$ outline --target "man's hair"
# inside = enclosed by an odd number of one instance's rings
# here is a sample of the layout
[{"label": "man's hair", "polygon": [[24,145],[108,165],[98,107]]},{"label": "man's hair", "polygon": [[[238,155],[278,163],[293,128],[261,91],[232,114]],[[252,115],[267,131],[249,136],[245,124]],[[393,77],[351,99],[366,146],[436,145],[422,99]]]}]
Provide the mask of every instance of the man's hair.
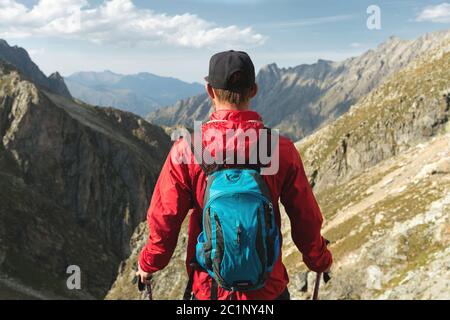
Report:
[{"label": "man's hair", "polygon": [[232,87],[236,88],[232,90],[227,90],[223,89],[213,88],[215,94],[220,101],[227,102],[231,104],[240,105],[247,103],[249,100],[251,95],[252,87],[246,87],[239,84],[246,83],[245,75],[239,71],[232,75],[229,81]]}]

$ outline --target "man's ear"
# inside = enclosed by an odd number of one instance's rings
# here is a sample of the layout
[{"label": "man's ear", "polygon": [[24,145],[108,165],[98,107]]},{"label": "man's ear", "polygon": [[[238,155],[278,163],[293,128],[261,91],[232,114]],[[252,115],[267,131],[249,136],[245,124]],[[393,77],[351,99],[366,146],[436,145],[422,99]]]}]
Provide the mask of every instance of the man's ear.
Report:
[{"label": "man's ear", "polygon": [[251,90],[250,95],[250,97],[251,99],[255,97],[257,94],[259,90],[259,88],[257,84],[255,83]]},{"label": "man's ear", "polygon": [[215,99],[215,95],[214,91],[212,87],[208,82],[205,86],[206,91],[209,97],[213,100]]}]

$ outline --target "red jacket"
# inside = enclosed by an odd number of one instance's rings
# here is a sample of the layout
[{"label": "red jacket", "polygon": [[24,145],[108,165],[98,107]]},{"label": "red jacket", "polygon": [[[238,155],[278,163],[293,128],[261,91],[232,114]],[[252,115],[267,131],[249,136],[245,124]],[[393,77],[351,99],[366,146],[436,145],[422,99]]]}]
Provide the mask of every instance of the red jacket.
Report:
[{"label": "red jacket", "polygon": [[[188,240],[186,264],[188,273],[192,274],[190,264],[195,258],[195,245],[202,226],[202,211],[204,192],[206,184],[206,178],[198,163],[186,164],[178,163],[173,156],[185,156],[190,149],[183,138],[174,144],[162,170],[154,191],[147,217],[150,233],[147,245],[142,250],[139,261],[141,267],[145,272],[154,273],[166,267],[174,251],[182,223],[188,213],[192,209],[188,229]],[[318,272],[326,271],[332,265],[332,257],[320,232],[323,220],[322,215],[306,176],[300,156],[293,143],[288,138],[280,137],[279,142],[280,163],[278,173],[264,178],[270,190],[275,211],[277,224],[281,227],[281,218],[278,204],[280,199],[291,222],[291,232],[294,243],[302,253],[305,264],[312,270]],[[260,290],[240,293],[234,293],[233,299],[246,300],[271,300],[277,298],[286,288],[289,280],[281,255],[264,287]],[[230,126],[237,127],[245,127],[244,123],[254,123],[262,120],[256,112],[250,111],[218,111],[212,115],[211,120],[228,120],[227,126],[217,121],[215,127],[224,130]],[[198,300],[210,298],[211,277],[204,271],[194,270],[193,292]],[[218,287],[218,299],[228,299],[231,293]]]}]

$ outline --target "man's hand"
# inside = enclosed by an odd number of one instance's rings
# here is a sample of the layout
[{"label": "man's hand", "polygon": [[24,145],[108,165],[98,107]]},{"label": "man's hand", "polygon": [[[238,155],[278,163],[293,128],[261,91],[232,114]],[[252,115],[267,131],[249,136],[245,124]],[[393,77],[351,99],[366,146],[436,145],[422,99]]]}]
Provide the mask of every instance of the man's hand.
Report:
[{"label": "man's hand", "polygon": [[151,284],[150,282],[151,278],[151,274],[146,272],[142,270],[138,262],[138,271],[136,272],[136,276],[139,278],[142,283],[147,284]]}]

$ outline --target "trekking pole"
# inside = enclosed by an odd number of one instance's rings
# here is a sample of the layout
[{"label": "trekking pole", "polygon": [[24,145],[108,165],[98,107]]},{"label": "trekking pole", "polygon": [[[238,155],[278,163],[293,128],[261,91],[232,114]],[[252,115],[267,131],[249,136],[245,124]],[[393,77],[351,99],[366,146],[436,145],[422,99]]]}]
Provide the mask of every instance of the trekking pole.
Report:
[{"label": "trekking pole", "polygon": [[[331,278],[329,273],[317,273],[314,289],[313,293],[312,300],[319,300],[318,296],[319,294],[320,284],[322,276],[323,275],[324,280],[325,284],[328,283],[328,282]],[[325,243],[327,247],[330,243],[330,241],[326,239],[325,238]]]},{"label": "trekking pole", "polygon": [[[141,292],[146,291],[145,294],[147,299],[149,300],[153,300],[152,289],[151,283],[145,284],[141,281],[140,277],[136,276],[135,276],[133,280],[133,284],[136,284],[136,282],[138,286],[138,290]],[[148,279],[151,280],[151,279],[152,278]]]},{"label": "trekking pole", "polygon": [[322,273],[317,273],[314,289],[313,296],[312,295],[312,300],[319,300],[318,297],[320,287],[320,283],[322,275]]}]

